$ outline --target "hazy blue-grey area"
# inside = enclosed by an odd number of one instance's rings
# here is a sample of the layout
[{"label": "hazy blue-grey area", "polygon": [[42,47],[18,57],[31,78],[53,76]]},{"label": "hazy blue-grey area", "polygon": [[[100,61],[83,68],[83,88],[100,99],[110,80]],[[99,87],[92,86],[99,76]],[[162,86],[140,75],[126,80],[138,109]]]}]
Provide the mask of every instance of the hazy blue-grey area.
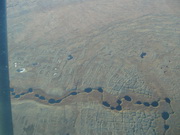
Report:
[{"label": "hazy blue-grey area", "polygon": [[180,95],[179,91],[180,85],[180,18],[180,2],[177,0],[172,1],[164,0],[91,0],[31,0],[27,1],[23,0],[7,1],[7,2],[7,8],[9,59],[10,82],[12,103],[13,121],[15,135],[124,135],[178,135],[180,122],[179,103]]},{"label": "hazy blue-grey area", "polygon": [[6,6],[5,1],[0,1],[0,133],[1,135],[5,134],[12,135],[13,131],[12,126],[13,125],[12,121],[11,104],[10,99],[9,82],[8,62],[8,56],[7,51],[8,53],[7,44],[7,37],[6,12]]}]

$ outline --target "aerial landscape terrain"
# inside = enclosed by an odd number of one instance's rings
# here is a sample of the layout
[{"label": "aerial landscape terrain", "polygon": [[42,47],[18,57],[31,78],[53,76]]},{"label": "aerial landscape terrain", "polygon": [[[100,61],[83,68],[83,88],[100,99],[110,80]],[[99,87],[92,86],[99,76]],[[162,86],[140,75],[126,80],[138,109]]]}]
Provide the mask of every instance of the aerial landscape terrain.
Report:
[{"label": "aerial landscape terrain", "polygon": [[8,47],[9,59],[10,86],[14,133],[16,135],[178,135],[180,132],[180,31],[180,0],[77,0],[7,0]]}]

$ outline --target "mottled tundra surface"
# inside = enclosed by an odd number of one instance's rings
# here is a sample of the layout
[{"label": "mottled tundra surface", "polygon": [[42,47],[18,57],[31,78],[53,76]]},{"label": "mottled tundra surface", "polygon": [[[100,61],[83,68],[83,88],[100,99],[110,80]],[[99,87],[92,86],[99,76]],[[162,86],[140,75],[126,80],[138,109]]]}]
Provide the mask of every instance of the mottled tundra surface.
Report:
[{"label": "mottled tundra surface", "polygon": [[180,33],[180,1],[174,0],[82,0],[7,0],[7,7],[8,34],[9,56],[9,65],[11,86],[15,91],[12,90],[12,104],[14,131],[15,135],[146,135],[177,135],[180,131]]}]

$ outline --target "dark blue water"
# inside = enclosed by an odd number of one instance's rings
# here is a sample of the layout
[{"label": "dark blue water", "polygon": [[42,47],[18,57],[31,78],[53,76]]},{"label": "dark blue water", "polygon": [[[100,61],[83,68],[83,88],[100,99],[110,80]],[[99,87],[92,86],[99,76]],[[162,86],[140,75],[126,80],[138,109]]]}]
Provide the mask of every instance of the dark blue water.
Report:
[{"label": "dark blue water", "polygon": [[118,99],[116,102],[119,104],[123,103],[122,102],[122,101]]},{"label": "dark blue water", "polygon": [[68,55],[68,58],[66,59],[70,60],[74,58],[73,57],[72,55]]},{"label": "dark blue water", "polygon": [[167,112],[163,112],[162,114],[162,118],[165,120],[167,120],[169,117],[169,113]]},{"label": "dark blue water", "polygon": [[33,96],[38,97],[39,97],[39,94],[36,94]]},{"label": "dark blue water", "polygon": [[121,111],[122,109],[122,108],[119,104],[117,107],[116,105],[116,110]]},{"label": "dark blue water", "polygon": [[51,104],[57,103],[56,102],[56,100],[54,99],[50,99],[47,101]]},{"label": "dark blue water", "polygon": [[97,90],[101,93],[103,92],[103,90],[100,86]]},{"label": "dark blue water", "polygon": [[59,103],[63,100],[61,99],[57,100],[56,99],[56,103]]},{"label": "dark blue water", "polygon": [[85,92],[90,93],[92,90],[92,88],[88,88],[84,89]]},{"label": "dark blue water", "polygon": [[170,99],[166,97],[165,100],[166,102],[170,104],[171,100]]},{"label": "dark blue water", "polygon": [[137,101],[136,104],[142,104],[142,102],[141,101]]},{"label": "dark blue water", "polygon": [[40,96],[39,99],[44,100],[45,100],[45,97],[44,96]]},{"label": "dark blue water", "polygon": [[32,63],[33,67],[34,66],[38,65],[37,61],[36,63]]},{"label": "dark blue water", "polygon": [[157,101],[153,101],[151,104],[151,106],[156,107],[159,105]]},{"label": "dark blue water", "polygon": [[166,125],[165,123],[164,128],[166,130],[168,130],[169,129],[169,125]]},{"label": "dark blue water", "polygon": [[30,93],[34,91],[32,90],[34,89],[30,88],[28,89],[28,93]]},{"label": "dark blue water", "polygon": [[113,110],[116,108],[112,106],[111,105],[110,109]]},{"label": "dark blue water", "polygon": [[146,54],[145,52],[142,52],[140,56],[141,58],[145,58],[143,57],[147,55]]},{"label": "dark blue water", "polygon": [[147,107],[149,107],[151,105],[147,102],[142,103]]},{"label": "dark blue water", "polygon": [[13,91],[12,95],[16,95],[15,91],[14,93]]},{"label": "dark blue water", "polygon": [[102,104],[107,107],[110,107],[110,105],[107,101],[103,101]]},{"label": "dark blue water", "polygon": [[24,69],[18,69],[15,71],[20,72],[24,71],[22,70]]},{"label": "dark blue water", "polygon": [[23,92],[19,95],[25,95],[27,93]]},{"label": "dark blue water", "polygon": [[15,95],[14,98],[20,98],[20,95]]},{"label": "dark blue water", "polygon": [[79,93],[75,92],[72,92],[68,95],[77,95]]},{"label": "dark blue water", "polygon": [[123,98],[127,101],[131,101],[131,97],[130,97],[127,95]]}]

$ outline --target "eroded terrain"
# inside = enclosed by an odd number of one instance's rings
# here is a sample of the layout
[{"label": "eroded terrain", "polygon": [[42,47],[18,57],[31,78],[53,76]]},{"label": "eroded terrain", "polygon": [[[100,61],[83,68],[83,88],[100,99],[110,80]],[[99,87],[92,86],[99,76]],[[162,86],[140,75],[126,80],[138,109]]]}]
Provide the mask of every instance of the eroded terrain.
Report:
[{"label": "eroded terrain", "polygon": [[56,0],[50,1],[34,0],[26,1],[20,0],[14,1],[8,0],[7,5],[8,29],[9,57],[9,63],[11,87],[14,127],[15,134],[20,135],[117,135],[142,135],[146,134],[151,135],[160,134],[175,135],[180,132],[180,116],[179,112],[180,82],[180,19],[179,1],[170,2],[165,0],[154,0],[150,1],[146,0],[85,0],[81,1],[77,0]]}]

